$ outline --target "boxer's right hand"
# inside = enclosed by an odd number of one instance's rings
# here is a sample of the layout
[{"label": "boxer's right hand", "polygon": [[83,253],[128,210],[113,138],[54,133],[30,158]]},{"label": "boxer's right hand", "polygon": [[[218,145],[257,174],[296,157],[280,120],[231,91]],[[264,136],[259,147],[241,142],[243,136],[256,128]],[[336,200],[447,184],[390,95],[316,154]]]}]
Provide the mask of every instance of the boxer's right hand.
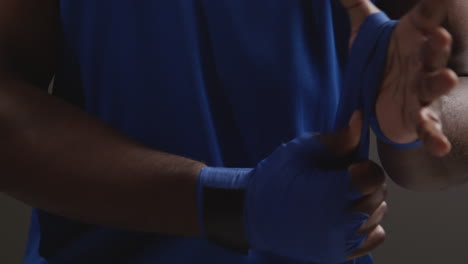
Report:
[{"label": "boxer's right hand", "polygon": [[[353,246],[353,235],[359,237],[359,234],[366,234],[366,239],[358,249],[349,250],[348,260],[368,254],[382,244],[387,236],[381,224],[387,212],[388,207],[385,201],[387,194],[387,186],[385,182],[386,177],[383,169],[376,163],[369,160],[351,164],[348,168],[351,185],[358,189],[364,197],[352,204],[351,209],[357,217],[361,213],[370,216],[355,234],[350,228],[347,240],[347,244]],[[337,156],[344,156],[348,155],[354,151],[360,140],[361,129],[359,113],[355,113],[348,127],[336,132],[327,135],[319,136],[320,141],[325,145],[330,152]]]},{"label": "boxer's right hand", "polygon": [[363,213],[369,217],[360,227],[357,234],[351,229],[348,230],[347,244],[353,247],[353,237],[360,237],[360,235],[365,234],[366,238],[359,248],[347,251],[350,252],[348,258],[352,259],[363,256],[368,254],[382,244],[386,238],[386,234],[381,224],[387,212],[387,204],[385,200],[387,196],[387,186],[385,182],[385,175],[383,169],[377,164],[371,161],[364,161],[366,162],[357,163],[350,166],[349,170],[351,177],[351,184],[360,190],[364,197],[352,204],[351,209],[357,215]]},{"label": "boxer's right hand", "polygon": [[317,136],[305,136],[294,140],[280,147],[252,171],[246,190],[245,213],[245,227],[248,240],[254,249],[303,261],[319,263],[341,263],[348,257],[356,257],[365,254],[383,241],[384,233],[380,225],[386,210],[384,176],[383,169],[369,161],[353,164],[351,158],[359,143],[362,129],[362,114],[356,113],[350,122],[349,126],[335,133]]},{"label": "boxer's right hand", "polygon": [[[304,262],[323,263],[342,263],[349,257],[354,257],[366,253],[381,241],[382,233],[379,224],[386,208],[383,200],[385,195],[382,169],[369,161],[352,165],[351,155],[359,144],[362,125],[362,115],[354,114],[349,126],[335,133],[326,135],[305,135],[281,146],[253,169],[204,168],[200,175],[199,200],[211,205],[214,199],[219,206],[199,207],[202,211],[209,207],[209,212],[200,212],[202,216],[209,215],[209,225],[202,219],[203,228],[213,230],[242,230],[250,247],[257,251]],[[243,216],[243,227],[239,229],[223,227],[228,221],[217,221],[215,215],[222,210],[217,219],[230,215],[229,219],[238,218],[225,208],[231,205],[239,205],[234,201],[222,198],[222,193],[229,193],[227,189],[244,191],[243,208],[240,212]],[[220,196],[207,198],[207,191],[214,188]],[[229,242],[228,234],[224,231],[223,240]],[[234,228],[231,221],[229,225]]]}]

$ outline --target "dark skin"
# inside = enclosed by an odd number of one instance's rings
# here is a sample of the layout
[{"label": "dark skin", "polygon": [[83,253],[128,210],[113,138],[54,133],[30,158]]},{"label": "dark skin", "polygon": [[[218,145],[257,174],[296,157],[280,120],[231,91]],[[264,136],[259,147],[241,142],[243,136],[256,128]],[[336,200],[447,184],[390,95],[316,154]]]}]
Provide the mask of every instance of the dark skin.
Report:
[{"label": "dark skin", "polygon": [[[3,57],[0,61],[0,123],[3,127],[0,131],[3,141],[0,157],[2,161],[0,190],[34,207],[86,223],[126,228],[136,230],[181,235],[199,235],[196,198],[197,179],[203,163],[151,149],[135,142],[99,121],[64,102],[46,93],[47,86],[55,70],[57,43],[56,35],[59,23],[58,14],[58,2],[50,1],[0,0],[0,53]],[[369,161],[351,165],[349,169],[352,176],[352,184],[367,196],[355,204],[353,209],[369,213],[371,217],[359,231],[369,235],[363,246],[350,257],[365,254],[383,241],[385,234],[380,224],[387,208],[384,200],[386,195],[383,171],[374,163]],[[357,128],[324,137],[324,141],[334,142],[338,138],[342,139],[343,144],[331,150],[341,154],[351,152],[359,140],[361,128]]]},{"label": "dark skin", "polygon": [[[3,101],[0,105],[1,135],[4,139],[0,156],[2,163],[0,190],[35,207],[57,214],[89,223],[108,225],[152,232],[186,235],[198,235],[198,229],[195,193],[197,176],[204,164],[195,161],[150,149],[135,142],[71,106],[47,94],[45,90],[55,70],[56,34],[59,23],[58,1],[0,0],[0,97]],[[384,183],[380,180],[373,182],[368,179],[382,179],[379,167],[369,161],[349,167],[355,183],[367,196],[355,206],[359,211],[365,211],[373,215],[361,231],[369,234],[368,240],[354,256],[365,254],[382,242],[385,236],[379,225],[386,210]],[[351,136],[347,132],[334,135],[329,142],[343,142],[338,148],[353,146]],[[336,153],[347,153],[346,149],[337,149]]]},{"label": "dark skin", "polygon": [[58,16],[58,1],[1,1],[0,32],[1,36],[0,51],[0,70],[3,75],[10,74],[16,75],[16,78],[24,80],[43,90],[47,90],[48,85],[55,71],[56,52],[56,34],[59,29]]},{"label": "dark skin", "polygon": [[[426,147],[410,150],[399,150],[380,141],[378,142],[379,154],[385,169],[393,180],[404,187],[415,190],[435,190],[444,189],[465,183],[468,178],[468,164],[466,163],[468,142],[466,135],[468,119],[465,114],[468,109],[466,102],[468,95],[468,80],[465,76],[468,71],[467,57],[468,53],[466,49],[468,42],[468,35],[466,35],[468,24],[464,18],[468,9],[466,1],[454,1],[448,1],[448,15],[443,24],[453,37],[453,46],[450,53],[440,56],[439,60],[435,62],[435,68],[447,64],[460,77],[457,85],[447,93],[432,102],[430,108],[435,110],[437,122],[444,129],[427,129],[438,135],[445,134],[451,145],[451,153],[437,156]],[[389,13],[393,18],[399,18],[416,5],[417,1],[396,1],[384,0],[379,2],[381,7]],[[428,133],[419,133],[420,138],[424,140]]]},{"label": "dark skin", "polygon": [[47,94],[47,87],[55,71],[57,32],[59,24],[58,1],[0,0],[0,97],[2,101],[0,112],[2,144],[3,150],[0,154],[2,166],[0,190],[32,206],[88,223],[105,224],[147,231],[164,231],[174,234],[196,234],[198,230],[195,194],[196,178],[203,164],[187,159],[149,149],[133,141],[71,106]]}]

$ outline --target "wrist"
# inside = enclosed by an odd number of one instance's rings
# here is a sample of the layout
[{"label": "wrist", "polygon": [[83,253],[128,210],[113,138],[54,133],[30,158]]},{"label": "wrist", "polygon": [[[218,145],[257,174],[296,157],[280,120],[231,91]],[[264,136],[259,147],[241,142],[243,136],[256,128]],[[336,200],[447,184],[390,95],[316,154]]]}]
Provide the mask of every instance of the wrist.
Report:
[{"label": "wrist", "polygon": [[244,217],[245,188],[247,185],[252,169],[239,169],[221,168],[203,167],[200,173],[197,189],[199,224],[200,231],[203,236],[214,243],[242,254],[246,254],[249,248],[249,244],[245,236]]}]

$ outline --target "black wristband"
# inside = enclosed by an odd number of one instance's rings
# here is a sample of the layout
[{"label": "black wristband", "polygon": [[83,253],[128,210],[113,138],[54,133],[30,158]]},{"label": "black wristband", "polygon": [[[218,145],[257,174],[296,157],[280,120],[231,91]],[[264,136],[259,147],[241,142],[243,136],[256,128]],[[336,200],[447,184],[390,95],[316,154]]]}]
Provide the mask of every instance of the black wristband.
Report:
[{"label": "black wristband", "polygon": [[234,252],[245,255],[247,254],[250,247],[245,235],[243,222],[245,191],[241,189],[226,189],[207,187],[203,187],[203,215],[205,231],[208,239],[214,243]]}]

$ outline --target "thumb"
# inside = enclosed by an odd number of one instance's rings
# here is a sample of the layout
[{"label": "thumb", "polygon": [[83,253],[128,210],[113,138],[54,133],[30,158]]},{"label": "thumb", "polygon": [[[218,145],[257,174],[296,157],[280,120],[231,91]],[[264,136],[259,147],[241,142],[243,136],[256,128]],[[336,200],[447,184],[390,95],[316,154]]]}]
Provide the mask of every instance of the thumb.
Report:
[{"label": "thumb", "polygon": [[342,5],[346,8],[350,19],[351,31],[350,47],[351,47],[358,33],[361,26],[369,15],[380,12],[380,10],[369,0],[341,0]]},{"label": "thumb", "polygon": [[361,137],[363,122],[363,117],[361,111],[356,111],[352,116],[348,125],[348,126],[337,131],[332,133],[318,136],[318,138],[327,148],[330,152],[338,156],[345,156],[350,154],[358,147]]}]

